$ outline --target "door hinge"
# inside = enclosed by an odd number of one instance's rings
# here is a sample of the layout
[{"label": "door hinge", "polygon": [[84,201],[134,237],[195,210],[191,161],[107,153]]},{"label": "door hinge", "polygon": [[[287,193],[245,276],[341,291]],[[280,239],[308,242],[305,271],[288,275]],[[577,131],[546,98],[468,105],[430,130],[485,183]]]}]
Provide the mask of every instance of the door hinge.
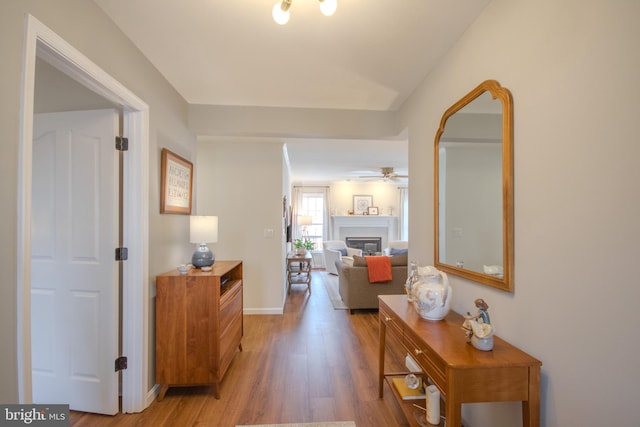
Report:
[{"label": "door hinge", "polygon": [[115,260],[118,261],[124,261],[128,259],[128,248],[125,247],[115,248]]},{"label": "door hinge", "polygon": [[115,146],[117,151],[128,151],[128,138],[124,137],[116,136],[116,142]]},{"label": "door hinge", "polygon": [[127,369],[127,357],[125,356],[120,356],[122,357],[118,357],[115,361],[115,370],[116,372]]}]

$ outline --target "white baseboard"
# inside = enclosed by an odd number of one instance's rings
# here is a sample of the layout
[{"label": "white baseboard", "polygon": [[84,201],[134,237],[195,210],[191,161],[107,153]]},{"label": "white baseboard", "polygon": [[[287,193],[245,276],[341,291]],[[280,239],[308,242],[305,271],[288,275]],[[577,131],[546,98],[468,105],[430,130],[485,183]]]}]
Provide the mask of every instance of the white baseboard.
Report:
[{"label": "white baseboard", "polygon": [[243,314],[248,315],[252,315],[277,314],[281,315],[284,311],[284,307],[277,307],[273,308],[247,308],[243,309]]},{"label": "white baseboard", "polygon": [[148,407],[155,400],[159,393],[160,384],[155,384],[149,391],[146,396],[146,406],[144,407]]}]

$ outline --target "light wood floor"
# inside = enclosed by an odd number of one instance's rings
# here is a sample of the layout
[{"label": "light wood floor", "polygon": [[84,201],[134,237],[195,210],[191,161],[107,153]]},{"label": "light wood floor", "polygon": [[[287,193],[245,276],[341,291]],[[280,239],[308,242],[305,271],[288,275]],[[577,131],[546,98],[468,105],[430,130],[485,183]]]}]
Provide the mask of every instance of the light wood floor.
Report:
[{"label": "light wood floor", "polygon": [[[385,399],[379,399],[377,391],[378,347],[378,320],[376,311],[357,312],[351,316],[348,310],[334,310],[321,280],[338,280],[325,272],[313,271],[312,294],[307,293],[305,285],[294,285],[287,299],[284,315],[249,315],[244,317],[243,352],[238,352],[221,385],[221,399],[217,401],[206,387],[170,388],[162,402],[154,401],[143,413],[106,416],[71,412],[71,426],[75,427],[192,426],[233,427],[238,424],[292,423],[330,421],[354,421],[358,427],[391,427],[408,426],[385,384]],[[387,339],[387,371],[402,371],[404,354],[392,350],[400,346]]]}]

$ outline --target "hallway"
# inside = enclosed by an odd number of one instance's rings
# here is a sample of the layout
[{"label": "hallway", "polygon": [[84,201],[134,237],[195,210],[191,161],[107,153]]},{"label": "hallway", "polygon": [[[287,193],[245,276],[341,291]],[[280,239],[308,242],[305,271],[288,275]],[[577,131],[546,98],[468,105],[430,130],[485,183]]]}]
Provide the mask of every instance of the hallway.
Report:
[{"label": "hallway", "polygon": [[[237,424],[283,423],[325,421],[355,421],[358,427],[393,427],[406,426],[403,416],[389,392],[382,400],[377,397],[378,343],[378,312],[360,312],[350,315],[348,310],[334,310],[323,284],[323,280],[337,280],[323,271],[314,271],[312,275],[312,294],[307,293],[305,285],[294,285],[288,297],[283,315],[252,315],[244,317],[243,352],[237,354],[221,386],[221,400],[215,400],[207,387],[170,388],[162,402],[155,401],[141,414],[120,414],[114,417],[77,413],[71,414],[71,427],[88,426],[94,427],[119,426],[194,426],[233,427]],[[387,370],[403,370],[404,355],[387,350]]]}]

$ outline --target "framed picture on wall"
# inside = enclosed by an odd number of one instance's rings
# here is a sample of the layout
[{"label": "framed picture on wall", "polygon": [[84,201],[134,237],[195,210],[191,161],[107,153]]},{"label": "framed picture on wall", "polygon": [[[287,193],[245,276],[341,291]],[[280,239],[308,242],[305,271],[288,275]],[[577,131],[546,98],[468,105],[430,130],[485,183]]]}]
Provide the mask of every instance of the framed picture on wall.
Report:
[{"label": "framed picture on wall", "polygon": [[161,155],[161,200],[160,213],[190,215],[192,210],[193,164],[187,160],[168,150],[163,147]]},{"label": "framed picture on wall", "polygon": [[372,195],[353,195],[353,209],[355,215],[361,215],[368,214],[368,210],[371,205],[372,207]]}]

